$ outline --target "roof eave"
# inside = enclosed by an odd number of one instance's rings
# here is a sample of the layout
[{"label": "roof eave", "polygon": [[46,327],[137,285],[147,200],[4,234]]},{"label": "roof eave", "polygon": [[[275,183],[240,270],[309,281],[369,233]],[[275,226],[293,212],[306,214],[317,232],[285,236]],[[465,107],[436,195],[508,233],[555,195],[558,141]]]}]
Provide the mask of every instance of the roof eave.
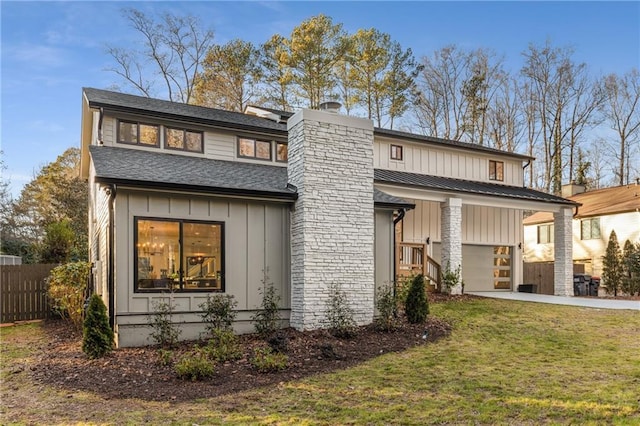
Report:
[{"label": "roof eave", "polygon": [[196,193],[227,196],[267,199],[270,199],[292,203],[297,200],[299,194],[292,192],[277,192],[235,188],[217,187],[197,185],[190,185],[175,183],[144,181],[96,176],[95,181],[102,184],[134,187],[142,189],[165,190],[180,192]]}]

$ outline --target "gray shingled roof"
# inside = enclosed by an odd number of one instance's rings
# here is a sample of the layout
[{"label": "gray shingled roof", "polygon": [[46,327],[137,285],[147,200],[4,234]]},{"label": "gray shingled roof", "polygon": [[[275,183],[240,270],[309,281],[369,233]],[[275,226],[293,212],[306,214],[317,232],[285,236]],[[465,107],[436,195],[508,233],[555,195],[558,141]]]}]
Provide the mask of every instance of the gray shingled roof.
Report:
[{"label": "gray shingled roof", "polygon": [[[102,107],[120,111],[186,121],[208,125],[236,129],[269,133],[280,136],[287,136],[287,123],[277,123],[272,120],[252,115],[156,99],[92,88],[82,88],[91,108],[97,108]],[[402,139],[420,143],[437,144],[500,155],[505,155],[522,159],[532,159],[532,157],[520,154],[503,151],[475,144],[380,128],[374,128],[374,134]],[[293,113],[269,108],[257,107],[280,115],[287,120]]]},{"label": "gray shingled roof", "polygon": [[[96,180],[100,182],[179,190],[214,193],[269,197],[294,201],[297,197],[296,189],[287,186],[287,167],[226,161],[126,148],[101,146],[91,146],[90,151],[96,173]],[[374,202],[379,207],[413,208],[414,204],[390,195],[378,190],[374,190]]]},{"label": "gray shingled roof", "polygon": [[374,181],[378,183],[396,184],[415,187],[437,191],[451,191],[490,196],[504,197],[508,198],[524,200],[569,205],[578,205],[575,202],[553,195],[527,188],[472,181],[412,173],[390,170],[374,169]]},{"label": "gray shingled roof", "polygon": [[91,108],[109,108],[127,112],[147,115],[151,114],[158,117],[186,120],[203,124],[238,129],[243,129],[277,134],[287,136],[287,124],[277,123],[271,120],[241,113],[168,101],[109,91],[91,88],[83,88],[84,92]]}]

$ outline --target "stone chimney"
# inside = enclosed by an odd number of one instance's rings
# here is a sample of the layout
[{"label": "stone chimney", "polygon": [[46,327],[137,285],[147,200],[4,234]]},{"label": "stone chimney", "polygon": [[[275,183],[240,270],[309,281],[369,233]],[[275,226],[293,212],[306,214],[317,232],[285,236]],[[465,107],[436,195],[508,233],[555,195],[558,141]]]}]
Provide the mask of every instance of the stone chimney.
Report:
[{"label": "stone chimney", "polygon": [[561,196],[565,198],[570,197],[577,194],[583,193],[587,190],[585,185],[580,185],[573,183],[568,184],[562,185],[561,190]]},{"label": "stone chimney", "polygon": [[302,331],[327,327],[325,313],[331,285],[338,285],[345,294],[357,324],[367,324],[373,322],[374,308],[374,215],[373,192],[373,124],[370,120],[315,110],[301,110],[288,119],[288,182],[298,188],[298,197],[291,217],[291,326]]}]

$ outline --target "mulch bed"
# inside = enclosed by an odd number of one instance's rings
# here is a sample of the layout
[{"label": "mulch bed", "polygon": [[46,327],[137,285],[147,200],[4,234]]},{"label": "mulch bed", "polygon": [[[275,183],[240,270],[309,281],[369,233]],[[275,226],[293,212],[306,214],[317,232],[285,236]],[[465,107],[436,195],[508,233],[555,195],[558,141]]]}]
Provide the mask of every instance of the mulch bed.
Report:
[{"label": "mulch bed", "polygon": [[[81,350],[81,335],[62,321],[48,321],[43,325],[49,337],[45,346],[40,348],[35,361],[30,366],[31,374],[37,382],[45,383],[70,392],[81,390],[96,393],[107,399],[114,398],[134,398],[157,401],[184,401],[228,394],[302,378],[316,374],[329,372],[350,367],[386,353],[402,351],[412,347],[427,344],[448,335],[451,329],[450,325],[430,315],[426,324],[412,325],[404,322],[393,332],[381,332],[370,326],[360,327],[356,336],[349,339],[339,339],[322,330],[302,332],[291,329],[281,330],[287,339],[288,366],[286,370],[272,373],[260,373],[250,364],[250,356],[257,347],[267,346],[264,340],[256,335],[240,335],[243,357],[237,361],[216,365],[214,376],[208,379],[194,382],[177,378],[173,365],[162,365],[158,347],[130,348],[117,349],[103,358],[90,361]],[[174,361],[189,353],[198,342],[186,342],[173,350]],[[436,303],[442,299],[464,301],[474,296],[452,296],[430,295],[430,300]]]}]

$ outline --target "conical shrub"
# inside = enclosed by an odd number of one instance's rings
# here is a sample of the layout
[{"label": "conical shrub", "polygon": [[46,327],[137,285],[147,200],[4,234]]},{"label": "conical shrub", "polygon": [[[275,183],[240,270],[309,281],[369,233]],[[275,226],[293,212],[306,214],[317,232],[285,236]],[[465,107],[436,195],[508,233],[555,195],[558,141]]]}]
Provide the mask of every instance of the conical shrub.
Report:
[{"label": "conical shrub", "polygon": [[93,294],[90,299],[83,326],[83,342],[82,347],[83,351],[90,358],[98,358],[103,356],[113,349],[114,334],[109,324],[106,307],[101,298],[97,294]]},{"label": "conical shrub", "polygon": [[408,322],[414,324],[423,323],[426,321],[429,310],[428,303],[426,295],[423,275],[419,274],[412,280],[405,304],[405,311]]}]

